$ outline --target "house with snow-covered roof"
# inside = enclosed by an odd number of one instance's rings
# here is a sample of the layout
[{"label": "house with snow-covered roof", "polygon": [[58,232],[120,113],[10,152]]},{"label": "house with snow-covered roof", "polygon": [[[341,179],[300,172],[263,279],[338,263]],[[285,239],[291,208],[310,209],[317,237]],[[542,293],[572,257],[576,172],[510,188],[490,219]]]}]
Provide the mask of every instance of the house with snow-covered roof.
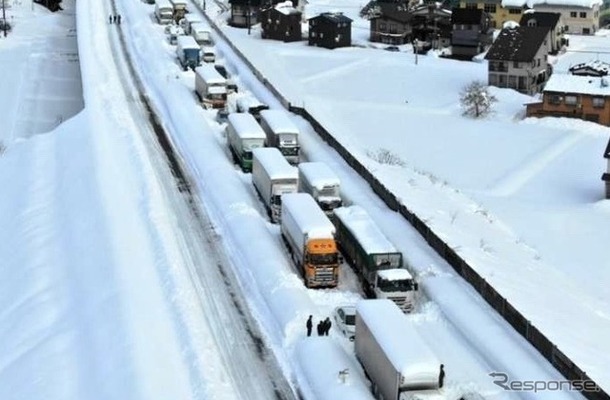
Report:
[{"label": "house with snow-covered roof", "polygon": [[302,40],[301,31],[301,21],[302,13],[294,7],[292,1],[286,1],[260,10],[261,32],[262,39],[270,39],[281,40],[285,42],[290,42]]},{"label": "house with snow-covered roof", "polygon": [[404,2],[375,2],[374,10],[367,15],[370,23],[370,41],[390,44],[399,45],[411,42],[412,27],[410,22],[412,17],[408,10],[408,5]]},{"label": "house with snow-covered roof", "polygon": [[529,7],[541,12],[560,13],[564,26],[564,33],[575,34],[582,34],[586,35],[593,34],[599,29],[599,25],[600,7],[603,0],[528,0]]},{"label": "house with snow-covered roof", "polygon": [[550,75],[551,67],[547,60],[547,56],[550,50],[549,35],[550,29],[546,27],[525,27],[521,26],[514,28],[506,28],[502,30],[492,45],[485,57],[488,62],[488,84],[494,86],[505,88],[511,88],[523,93],[531,95],[540,91]]},{"label": "house with snow-covered roof", "polygon": [[595,76],[599,77],[603,76],[607,76],[610,69],[610,64],[607,63],[600,60],[594,60],[584,63],[580,63],[573,66],[569,68],[569,72],[573,75],[586,76]]},{"label": "house with snow-covered roof", "polygon": [[519,22],[523,13],[527,8],[526,0],[460,0],[460,8],[475,9],[481,9],[488,13],[491,19],[491,27],[501,29],[506,21],[510,21]]},{"label": "house with snow-covered roof", "polygon": [[550,27],[550,38],[551,49],[550,54],[554,54],[558,53],[562,45],[562,38],[564,31],[564,25],[560,14],[558,13],[540,12],[532,10],[528,10],[523,14],[519,23],[522,26],[531,26]]},{"label": "house with snow-covered roof", "polygon": [[352,20],[346,16],[339,12],[325,12],[308,20],[309,26],[309,38],[308,45],[323,47],[330,49],[351,46],[351,26]]},{"label": "house with snow-covered roof", "polygon": [[566,74],[554,74],[547,83],[543,91],[543,102],[527,104],[527,116],[538,117],[550,116],[576,118],[596,122],[603,125],[610,126],[610,83],[607,78],[601,77],[578,76]]}]

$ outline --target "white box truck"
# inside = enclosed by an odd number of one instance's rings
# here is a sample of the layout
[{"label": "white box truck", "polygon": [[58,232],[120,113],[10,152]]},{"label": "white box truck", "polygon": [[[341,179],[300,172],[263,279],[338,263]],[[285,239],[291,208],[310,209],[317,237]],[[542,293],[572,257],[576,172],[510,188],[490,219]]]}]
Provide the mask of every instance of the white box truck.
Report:
[{"label": "white box truck", "polygon": [[193,70],[200,65],[201,61],[201,50],[199,46],[191,36],[178,36],[176,40],[176,54],[181,66],[185,71],[189,68]]},{"label": "white box truck", "polygon": [[386,299],[377,300],[362,300],[357,303],[356,314],[355,354],[373,384],[373,393],[385,400],[400,400],[408,398],[407,394],[417,391],[424,392],[439,389],[440,374],[443,367],[439,360],[417,332],[407,318],[394,303]]},{"label": "white box truck", "polygon": [[187,35],[191,35],[191,28],[193,24],[198,23],[203,23],[203,21],[200,17],[196,15],[191,13],[187,13],[184,17],[185,18],[181,19],[179,23],[182,28]]},{"label": "white box truck", "polygon": [[279,151],[279,149],[267,147],[265,148],[257,148],[252,151],[253,156],[252,161],[252,181],[255,188],[266,207],[272,222],[276,223],[280,221],[281,217],[281,199],[283,194],[292,193],[297,193],[298,173],[297,168],[290,165]]},{"label": "white box truck", "polygon": [[224,108],[226,104],[227,94],[226,79],[222,77],[212,65],[208,64],[205,64],[195,68],[195,91],[205,108]]},{"label": "white box truck", "polygon": [[173,7],[172,3],[168,0],[156,0],[155,7],[155,16],[159,24],[171,24],[173,21]]},{"label": "white box truck", "polygon": [[418,287],[411,275],[403,266],[403,256],[380,230],[365,210],[357,205],[335,209],[333,221],[337,229],[336,238],[340,249],[344,257],[350,264],[358,276],[360,280],[365,293],[369,297],[392,300],[403,312],[410,312],[414,309],[416,291]]},{"label": "white box truck", "polygon": [[305,162],[298,165],[299,173],[299,192],[309,193],[317,202],[323,211],[328,215],[332,215],[334,209],[339,208],[342,204],[342,200],[340,194],[340,179],[324,162]]},{"label": "white box truck", "polygon": [[201,46],[210,46],[214,44],[211,37],[211,33],[207,25],[202,22],[196,22],[190,25],[190,33]]},{"label": "white box truck", "polygon": [[295,263],[304,276],[305,285],[310,288],[337,287],[339,276],[339,267],[337,246],[334,238],[335,227],[310,195],[303,193],[290,193],[282,196],[282,206],[280,227],[282,236]]},{"label": "white box truck", "polygon": [[281,110],[264,110],[260,112],[260,123],[267,136],[266,146],[271,147],[275,147],[279,149],[281,153],[285,156],[289,163],[295,165],[299,163],[299,130],[289,117],[285,111]]},{"label": "white box truck", "polygon": [[230,113],[227,119],[227,126],[225,130],[229,147],[234,159],[239,165],[244,172],[248,172],[252,171],[252,151],[257,148],[264,147],[265,135],[258,123],[250,114]]}]

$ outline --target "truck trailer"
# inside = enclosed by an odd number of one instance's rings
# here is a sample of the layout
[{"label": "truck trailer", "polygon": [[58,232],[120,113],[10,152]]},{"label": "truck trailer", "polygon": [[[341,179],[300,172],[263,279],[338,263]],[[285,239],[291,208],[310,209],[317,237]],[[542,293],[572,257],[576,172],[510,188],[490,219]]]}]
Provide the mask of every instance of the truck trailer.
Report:
[{"label": "truck trailer", "polygon": [[248,172],[252,171],[252,151],[257,148],[264,147],[265,135],[261,128],[253,117],[249,114],[231,113],[227,119],[226,135],[229,147],[234,159],[239,165],[244,172]]},{"label": "truck trailer", "polygon": [[409,312],[413,310],[417,285],[408,271],[403,268],[403,256],[379,229],[375,223],[364,209],[357,205],[335,209],[333,221],[337,229],[336,238],[341,252],[357,274],[368,297],[392,300],[404,312]]},{"label": "truck trailer", "polygon": [[260,121],[260,112],[264,110],[268,110],[269,106],[261,102],[255,97],[251,93],[247,93],[239,97],[236,101],[236,107],[238,112],[243,113],[249,113],[253,115],[257,121]]},{"label": "truck trailer", "polygon": [[184,18],[187,12],[187,1],[185,0],[169,0],[172,4],[173,8],[173,21],[177,23],[182,19]]},{"label": "truck trailer", "polygon": [[292,193],[297,193],[297,188],[298,174],[297,169],[289,164],[277,148],[257,148],[252,151],[252,181],[254,186],[264,203],[266,207],[272,222],[276,223],[280,221],[281,215],[281,200],[283,194]]},{"label": "truck trailer", "polygon": [[342,205],[342,200],[340,196],[340,181],[338,177],[325,163],[319,162],[307,162],[298,164],[299,174],[299,192],[309,193],[316,201],[322,209],[328,215],[332,215],[334,209]]},{"label": "truck trailer", "polygon": [[279,149],[281,153],[285,156],[289,163],[295,165],[299,163],[299,130],[291,120],[286,112],[282,110],[264,110],[260,112],[260,123],[267,136],[266,146],[271,147],[275,147]]},{"label": "truck trailer", "polygon": [[392,302],[386,299],[362,300],[357,303],[356,314],[355,352],[372,384],[372,390],[376,397],[386,400],[404,400],[413,392],[421,392],[428,393],[440,389],[440,377],[443,366],[409,321],[407,316]]},{"label": "truck trailer", "polygon": [[200,17],[196,15],[191,13],[187,13],[184,17],[179,23],[182,28],[187,35],[191,35],[191,28],[193,24],[198,23],[203,23],[203,21]]},{"label": "truck trailer", "polygon": [[301,271],[304,277],[305,285],[309,288],[336,287],[338,283],[339,272],[338,253],[334,237],[335,228],[328,218],[318,206],[314,199],[309,194],[301,193],[291,193],[282,196],[281,215],[280,227],[282,236],[296,265]]},{"label": "truck trailer", "polygon": [[181,66],[185,71],[189,68],[193,70],[200,65],[201,61],[201,50],[199,46],[192,37],[183,35],[176,38],[176,54]]},{"label": "truck trailer", "polygon": [[226,104],[227,94],[226,79],[221,76],[212,65],[205,64],[195,68],[195,91],[202,103],[207,108],[224,108]]}]

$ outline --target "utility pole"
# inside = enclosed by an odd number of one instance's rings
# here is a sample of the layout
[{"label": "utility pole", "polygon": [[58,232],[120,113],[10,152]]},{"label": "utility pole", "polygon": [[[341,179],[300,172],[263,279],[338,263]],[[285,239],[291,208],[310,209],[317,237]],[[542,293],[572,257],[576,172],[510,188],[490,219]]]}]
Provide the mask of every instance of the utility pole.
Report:
[{"label": "utility pole", "polygon": [[251,33],[251,0],[248,0],[247,3],[247,19],[248,31],[248,35],[252,34]]},{"label": "utility pole", "polygon": [[2,0],[2,5],[3,21],[3,25],[4,37],[8,36],[7,35],[7,24],[6,19],[5,4],[5,0]]},{"label": "utility pole", "polygon": [[415,55],[415,65],[419,64],[418,63],[418,39],[416,38],[413,43],[413,47]]}]

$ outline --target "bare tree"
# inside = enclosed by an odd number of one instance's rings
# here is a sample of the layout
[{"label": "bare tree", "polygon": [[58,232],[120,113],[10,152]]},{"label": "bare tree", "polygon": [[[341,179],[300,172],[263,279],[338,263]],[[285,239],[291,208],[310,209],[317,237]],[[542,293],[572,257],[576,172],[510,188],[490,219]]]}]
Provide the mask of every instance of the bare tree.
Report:
[{"label": "bare tree", "polygon": [[489,114],[492,110],[492,106],[497,100],[494,96],[489,93],[487,85],[480,81],[473,81],[464,87],[460,95],[460,104],[464,110],[463,115],[478,118]]}]

